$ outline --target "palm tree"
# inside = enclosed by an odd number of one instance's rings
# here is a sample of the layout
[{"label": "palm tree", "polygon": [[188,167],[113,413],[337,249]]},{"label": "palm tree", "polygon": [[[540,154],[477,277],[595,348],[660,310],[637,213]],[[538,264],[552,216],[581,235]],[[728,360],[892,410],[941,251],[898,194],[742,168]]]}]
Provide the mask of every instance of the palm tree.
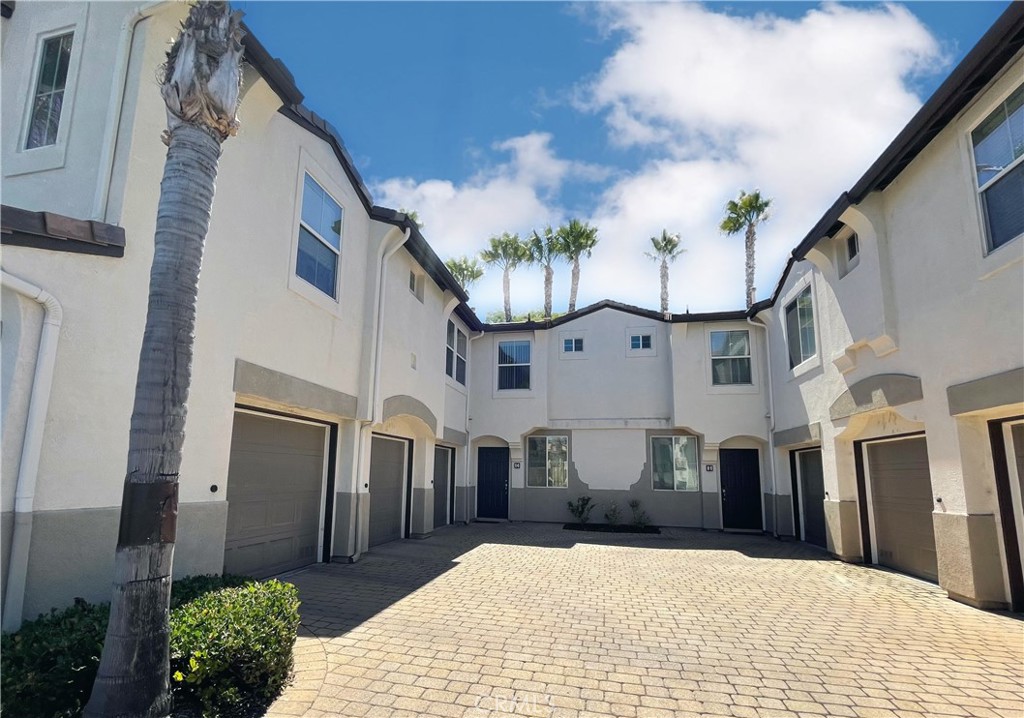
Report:
[{"label": "palm tree", "polygon": [[480,253],[480,257],[484,263],[500,267],[503,271],[504,310],[506,321],[511,322],[512,316],[510,298],[510,274],[520,265],[529,261],[529,251],[517,234],[504,233],[500,236],[496,236],[489,239],[489,247]]},{"label": "palm tree", "polygon": [[551,319],[552,310],[553,264],[556,260],[562,257],[562,249],[559,235],[549,226],[545,228],[543,236],[533,231],[527,243],[529,255],[529,263],[541,266],[544,271],[544,319]]},{"label": "palm tree", "polygon": [[661,311],[663,315],[669,315],[669,297],[668,293],[669,271],[669,263],[674,262],[676,258],[686,251],[681,245],[680,236],[673,234],[669,234],[664,228],[660,237],[651,237],[650,241],[654,252],[645,252],[645,256],[660,263],[661,299]]},{"label": "palm tree", "polygon": [[579,284],[580,262],[581,257],[585,256],[589,258],[598,241],[597,228],[573,218],[567,225],[562,226],[559,230],[559,236],[562,254],[571,264],[571,283],[568,312],[575,311]]},{"label": "palm tree", "polygon": [[725,206],[726,214],[720,224],[720,230],[729,236],[745,230],[745,256],[746,303],[748,309],[753,305],[755,296],[754,278],[755,274],[755,257],[756,225],[769,219],[768,211],[772,200],[761,196],[758,189],[751,194],[741,191],[737,200],[730,200]]},{"label": "palm tree", "polygon": [[166,716],[170,710],[169,673],[169,603],[178,496],[178,482],[191,373],[198,278],[207,233],[222,142],[236,131],[242,56],[241,13],[232,13],[227,2],[199,2],[191,8],[161,70],[162,91],[169,122],[163,138],[168,147],[157,214],[146,325],[141,349],[129,440],[127,469],[115,563],[110,620],[93,691],[83,714],[88,718],[120,716]]},{"label": "palm tree", "polygon": [[409,210],[404,208],[400,208],[399,212],[406,215],[420,230],[424,229],[425,225],[420,219],[416,210]]},{"label": "palm tree", "polygon": [[484,276],[484,269],[476,258],[469,258],[464,256],[450,258],[445,261],[445,265],[449,271],[465,290]]}]

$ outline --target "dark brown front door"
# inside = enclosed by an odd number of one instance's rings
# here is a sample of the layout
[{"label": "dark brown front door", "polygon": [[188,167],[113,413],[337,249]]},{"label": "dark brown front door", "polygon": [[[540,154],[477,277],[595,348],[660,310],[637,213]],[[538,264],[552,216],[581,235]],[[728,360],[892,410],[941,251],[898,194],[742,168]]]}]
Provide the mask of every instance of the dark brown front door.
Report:
[{"label": "dark brown front door", "polygon": [[802,539],[807,542],[827,549],[826,526],[824,507],[824,494],[822,456],[820,448],[797,452],[797,461],[800,486],[800,494],[803,529]]},{"label": "dark brown front door", "polygon": [[478,516],[482,518],[508,519],[509,477],[509,465],[510,453],[508,447],[480,447],[478,451],[477,473],[478,477]]},{"label": "dark brown front door", "polygon": [[758,449],[721,449],[719,453],[720,459],[722,492],[721,490],[723,528],[741,530],[763,530],[759,454]]},{"label": "dark brown front door", "polygon": [[446,447],[435,447],[434,473],[433,480],[434,504],[434,528],[450,524],[449,509],[452,489],[451,480],[453,473],[453,450]]}]

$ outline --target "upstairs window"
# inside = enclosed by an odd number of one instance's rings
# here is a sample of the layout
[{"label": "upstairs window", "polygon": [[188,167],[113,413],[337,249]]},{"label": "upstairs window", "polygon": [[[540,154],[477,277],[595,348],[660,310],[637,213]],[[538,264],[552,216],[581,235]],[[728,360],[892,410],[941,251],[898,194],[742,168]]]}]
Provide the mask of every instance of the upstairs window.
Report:
[{"label": "upstairs window", "polygon": [[858,236],[855,232],[851,232],[844,239],[840,239],[837,249],[838,257],[838,271],[840,278],[844,277],[856,267],[859,262],[859,241]]},{"label": "upstairs window", "polygon": [[1024,84],[1017,89],[971,133],[977,185],[986,229],[988,250],[993,250],[1024,234]]},{"label": "upstairs window", "polygon": [[467,347],[467,335],[457,328],[452,320],[447,321],[446,374],[461,384],[466,385]]},{"label": "upstairs window", "polygon": [[582,353],[584,350],[584,341],[582,337],[577,337],[575,338],[567,338],[563,339],[563,353]]},{"label": "upstairs window", "polygon": [[568,436],[536,436],[528,438],[528,457],[527,486],[534,487],[566,488],[568,484]]},{"label": "upstairs window", "polygon": [[630,336],[630,349],[635,350],[652,349],[652,334],[634,334]]},{"label": "upstairs window", "polygon": [[748,330],[736,330],[734,331],[711,331],[710,336],[712,363],[712,385],[722,385],[751,384],[751,354]]},{"label": "upstairs window", "polygon": [[692,436],[667,436],[663,437],[651,437],[651,453],[653,486],[653,490],[688,491],[699,491],[699,481],[697,455],[697,439]]},{"label": "upstairs window", "polygon": [[332,298],[336,298],[337,280],[342,228],[342,209],[318,183],[306,173],[304,181],[301,216],[299,228],[298,255],[296,265],[296,274]]},{"label": "upstairs window", "polygon": [[67,33],[62,35],[46,39],[43,44],[28,130],[25,149],[32,149],[56,144],[71,56],[73,33]]},{"label": "upstairs window", "polygon": [[531,341],[526,340],[504,341],[498,342],[498,390],[530,390]]},{"label": "upstairs window", "polygon": [[790,368],[794,368],[815,355],[816,351],[811,287],[807,286],[792,303],[786,306],[785,315]]}]

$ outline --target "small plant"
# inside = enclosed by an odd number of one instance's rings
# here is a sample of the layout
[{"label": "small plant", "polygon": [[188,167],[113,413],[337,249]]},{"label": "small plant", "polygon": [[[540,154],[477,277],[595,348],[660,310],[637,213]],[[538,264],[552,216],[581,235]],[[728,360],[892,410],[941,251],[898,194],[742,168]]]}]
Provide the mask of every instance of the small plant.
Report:
[{"label": "small plant", "polygon": [[589,520],[590,514],[594,507],[592,497],[588,496],[580,496],[574,501],[567,502],[568,508],[570,512],[576,519],[579,524],[586,524]]},{"label": "small plant", "polygon": [[633,499],[629,501],[629,507],[632,513],[632,524],[637,527],[642,528],[646,527],[650,525],[650,518],[646,512],[646,511],[641,508],[641,502],[637,499]]},{"label": "small plant", "polygon": [[608,507],[604,515],[607,523],[613,526],[618,524],[621,520],[620,511],[618,505],[614,502],[609,502]]}]

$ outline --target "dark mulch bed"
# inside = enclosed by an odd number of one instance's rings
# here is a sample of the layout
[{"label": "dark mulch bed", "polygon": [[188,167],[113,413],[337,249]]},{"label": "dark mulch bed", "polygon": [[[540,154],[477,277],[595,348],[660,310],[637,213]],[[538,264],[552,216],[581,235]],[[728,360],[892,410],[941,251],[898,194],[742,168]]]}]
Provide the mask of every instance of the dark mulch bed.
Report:
[{"label": "dark mulch bed", "polygon": [[624,524],[609,525],[607,524],[593,524],[567,523],[563,525],[563,530],[615,533],[630,533],[653,534],[660,534],[660,528],[655,526],[645,526],[641,527],[632,525]]}]

